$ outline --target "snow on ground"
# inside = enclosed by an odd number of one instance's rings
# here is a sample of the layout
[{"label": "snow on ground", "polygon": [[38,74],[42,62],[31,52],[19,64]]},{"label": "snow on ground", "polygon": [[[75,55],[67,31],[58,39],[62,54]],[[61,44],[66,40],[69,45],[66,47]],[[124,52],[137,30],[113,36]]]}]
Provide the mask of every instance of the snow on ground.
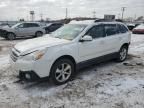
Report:
[{"label": "snow on ground", "polygon": [[6,55],[0,55],[0,66],[5,65],[7,65],[9,62],[9,55],[5,56]]},{"label": "snow on ground", "polygon": [[[7,50],[0,51],[0,108],[144,108],[144,63],[144,35],[132,35],[132,42],[130,47],[129,56],[127,60],[123,63],[116,63],[115,61],[111,61],[91,66],[83,69],[79,71],[74,80],[63,85],[59,86],[55,86],[50,83],[47,80],[39,82],[22,82],[20,83],[14,82],[18,80],[16,77],[18,73],[12,70],[12,69],[8,62],[8,56],[9,46]],[[9,45],[14,43],[4,40],[0,40],[1,45]],[[18,42],[20,40],[15,40],[14,44]]]}]

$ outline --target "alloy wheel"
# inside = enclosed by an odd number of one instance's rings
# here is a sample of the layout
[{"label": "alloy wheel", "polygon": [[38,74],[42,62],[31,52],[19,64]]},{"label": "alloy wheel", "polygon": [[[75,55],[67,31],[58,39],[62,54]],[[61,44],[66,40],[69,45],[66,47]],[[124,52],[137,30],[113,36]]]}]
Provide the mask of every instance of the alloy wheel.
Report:
[{"label": "alloy wheel", "polygon": [[120,60],[122,61],[126,59],[127,53],[127,49],[124,47],[123,47],[120,52]]},{"label": "alloy wheel", "polygon": [[60,82],[64,82],[64,81],[68,80],[71,75],[72,71],[72,68],[70,64],[66,63],[63,63],[59,65],[56,70],[55,75],[56,80]]}]

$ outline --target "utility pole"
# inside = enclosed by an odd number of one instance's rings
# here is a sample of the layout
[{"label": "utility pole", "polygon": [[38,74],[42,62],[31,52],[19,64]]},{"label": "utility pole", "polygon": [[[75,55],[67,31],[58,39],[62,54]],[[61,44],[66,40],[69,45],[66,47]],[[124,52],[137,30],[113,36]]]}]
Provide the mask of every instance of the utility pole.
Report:
[{"label": "utility pole", "polygon": [[93,18],[96,18],[96,11],[95,10],[91,13],[93,13]]},{"label": "utility pole", "polygon": [[126,8],[127,7],[123,7],[121,8],[122,12],[122,19],[123,21],[124,12]]},{"label": "utility pole", "polygon": [[66,7],[65,14],[65,19],[69,18],[68,17],[68,9]]},{"label": "utility pole", "polygon": [[42,22],[43,19],[43,14],[41,12],[40,16]]}]

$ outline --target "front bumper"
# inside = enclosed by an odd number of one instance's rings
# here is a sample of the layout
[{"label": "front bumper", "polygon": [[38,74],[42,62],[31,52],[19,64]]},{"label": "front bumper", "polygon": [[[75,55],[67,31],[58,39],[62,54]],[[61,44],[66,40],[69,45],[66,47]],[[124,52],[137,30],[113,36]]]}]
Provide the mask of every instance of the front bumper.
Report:
[{"label": "front bumper", "polygon": [[26,79],[26,74],[29,74],[30,78],[30,80],[35,80],[44,78],[49,76],[50,70],[50,66],[51,68],[50,62],[42,60],[38,61],[25,61],[20,59],[19,61],[19,59],[16,61],[14,62],[10,57],[10,63],[12,67],[15,71],[19,72],[19,75],[20,79]]}]

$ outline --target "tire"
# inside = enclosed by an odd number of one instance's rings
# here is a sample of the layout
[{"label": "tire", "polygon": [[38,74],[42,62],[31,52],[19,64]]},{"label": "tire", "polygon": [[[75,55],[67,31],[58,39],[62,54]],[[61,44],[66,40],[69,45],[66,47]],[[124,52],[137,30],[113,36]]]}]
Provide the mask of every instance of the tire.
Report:
[{"label": "tire", "polygon": [[37,32],[36,32],[34,37],[39,37],[43,35],[43,32],[39,31]]},{"label": "tire", "polygon": [[13,33],[8,33],[7,35],[7,39],[10,40],[14,40],[16,37],[17,36]]},{"label": "tire", "polygon": [[118,54],[117,62],[118,60],[118,62],[122,62],[126,60],[128,53],[128,46],[124,45],[125,46],[122,46]]},{"label": "tire", "polygon": [[46,31],[46,34],[49,34],[50,32],[48,29],[44,31]]},{"label": "tire", "polygon": [[56,85],[60,85],[65,83],[72,79],[74,75],[74,69],[75,71],[74,66],[74,65],[72,61],[68,59],[61,59],[57,61],[56,61],[52,67],[51,70],[50,78],[53,84],[54,83]]}]

